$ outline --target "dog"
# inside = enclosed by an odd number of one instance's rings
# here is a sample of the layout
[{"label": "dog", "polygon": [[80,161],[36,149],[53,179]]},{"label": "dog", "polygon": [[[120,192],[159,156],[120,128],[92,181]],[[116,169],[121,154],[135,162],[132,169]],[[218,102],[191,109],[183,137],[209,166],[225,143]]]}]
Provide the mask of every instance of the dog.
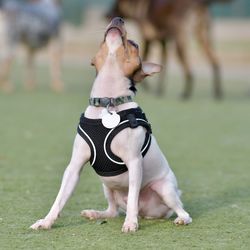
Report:
[{"label": "dog", "polygon": [[[161,48],[161,64],[165,65],[168,54],[168,45],[170,41],[173,41],[176,47],[177,56],[184,73],[185,85],[182,95],[184,99],[191,97],[194,79],[188,56],[188,50],[187,43],[189,38],[186,29],[191,24],[190,20],[190,16],[193,16],[193,20],[195,20],[194,31],[195,29],[195,36],[211,67],[213,74],[214,96],[218,99],[222,98],[223,94],[221,80],[221,75],[220,64],[215,51],[213,47],[211,29],[211,16],[209,12],[210,5],[216,3],[227,3],[233,0],[146,0],[139,0],[135,1],[131,0],[116,0],[106,17],[111,18],[117,16],[121,16],[135,21],[138,25],[140,29],[144,46],[143,57],[142,55],[143,60],[146,60],[149,54],[151,48],[154,42],[158,42]],[[159,78],[156,93],[161,96],[165,91],[164,86],[165,74],[165,70],[163,70]]]},{"label": "dog", "polygon": [[64,173],[60,189],[55,201],[46,217],[34,223],[30,228],[35,229],[49,229],[58,217],[65,204],[71,195],[79,179],[80,173],[84,165],[89,161],[103,183],[104,193],[108,202],[108,207],[105,211],[83,210],[81,216],[90,219],[112,218],[117,216],[119,210],[126,211],[126,217],[121,231],[125,233],[138,231],[138,217],[147,218],[168,218],[175,212],[178,216],[173,222],[178,225],[185,225],[192,222],[191,217],[183,208],[175,176],[151,132],[151,127],[145,115],[137,103],[133,101],[137,83],[146,77],[160,72],[161,66],[157,64],[141,61],[137,44],[131,40],[128,40],[123,18],[115,17],[107,27],[101,47],[91,62],[96,67],[97,75],[90,94],[89,105],[81,117],[74,143],[72,157],[70,162]]},{"label": "dog", "polygon": [[24,45],[27,51],[27,78],[24,86],[29,90],[35,89],[35,80],[34,57],[38,50],[49,45],[51,57],[50,67],[51,75],[51,88],[55,91],[60,93],[63,89],[63,83],[61,79],[61,46],[60,31],[62,19],[62,12],[59,0],[30,0],[21,2],[17,0],[9,0],[7,1],[2,1],[1,8],[4,15],[5,25],[5,41],[6,45],[5,54],[2,59],[0,73],[0,88],[8,92],[12,91],[14,87],[9,80],[11,68],[14,58],[17,45],[21,43]]}]

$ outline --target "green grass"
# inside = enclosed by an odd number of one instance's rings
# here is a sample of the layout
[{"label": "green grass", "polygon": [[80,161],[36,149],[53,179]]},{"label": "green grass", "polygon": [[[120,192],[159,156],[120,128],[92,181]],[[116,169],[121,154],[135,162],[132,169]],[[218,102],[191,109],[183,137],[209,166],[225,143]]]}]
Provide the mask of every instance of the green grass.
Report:
[{"label": "green grass", "polygon": [[50,92],[48,85],[47,68],[40,66],[38,74],[39,78],[39,89],[32,93],[25,92],[21,86],[20,75],[23,69],[17,64],[14,69],[13,80],[18,83],[16,91],[10,95],[0,94],[0,249],[168,249],[249,249],[250,221],[249,209],[250,205],[250,135],[250,97],[245,93],[249,90],[248,79],[230,80],[224,85],[226,97],[222,102],[214,101],[211,95],[209,80],[199,77],[193,98],[187,102],[180,101],[178,97],[182,87],[181,78],[174,76],[170,77],[167,98],[157,98],[140,90],[136,99],[146,112],[152,124],[154,133],[160,145],[177,177],[180,187],[183,191],[182,199],[187,210],[193,216],[193,224],[179,228],[173,225],[173,217],[169,220],[140,220],[140,230],[134,234],[121,234],[121,228],[124,217],[108,220],[106,224],[84,220],[79,215],[81,210],[87,208],[104,209],[106,205],[99,179],[89,166],[83,171],[80,182],[73,196],[64,209],[62,215],[55,224],[52,230],[35,232],[29,229],[30,225],[47,213],[58,191],[63,172],[70,158],[73,140],[76,132],[76,126],[80,116],[87,104],[87,100],[94,72],[75,66],[65,66],[64,75],[67,86],[66,93],[59,95]]}]

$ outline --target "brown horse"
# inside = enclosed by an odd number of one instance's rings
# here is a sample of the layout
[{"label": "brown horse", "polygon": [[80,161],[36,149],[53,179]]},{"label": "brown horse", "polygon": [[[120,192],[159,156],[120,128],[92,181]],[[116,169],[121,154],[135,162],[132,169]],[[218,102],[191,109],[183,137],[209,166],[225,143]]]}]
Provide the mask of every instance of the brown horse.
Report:
[{"label": "brown horse", "polygon": [[[193,89],[193,76],[188,59],[187,52],[187,42],[188,38],[186,30],[187,26],[190,25],[190,15],[195,16],[195,33],[199,43],[212,68],[213,73],[214,91],[214,96],[221,99],[222,95],[221,79],[220,66],[214,51],[211,39],[211,34],[210,30],[211,22],[211,17],[209,11],[209,4],[216,2],[228,2],[231,0],[145,0],[139,0],[135,1],[131,0],[117,0],[108,15],[108,17],[120,16],[134,20],[139,26],[142,35],[142,39],[144,43],[143,60],[146,60],[148,56],[150,47],[154,41],[159,42],[161,46],[161,64],[165,66],[167,55],[167,44],[172,40],[176,46],[177,55],[183,69],[185,77],[185,87],[182,96],[184,98],[190,97]],[[157,94],[164,94],[164,82],[165,70],[163,70],[161,74],[157,88]]]}]

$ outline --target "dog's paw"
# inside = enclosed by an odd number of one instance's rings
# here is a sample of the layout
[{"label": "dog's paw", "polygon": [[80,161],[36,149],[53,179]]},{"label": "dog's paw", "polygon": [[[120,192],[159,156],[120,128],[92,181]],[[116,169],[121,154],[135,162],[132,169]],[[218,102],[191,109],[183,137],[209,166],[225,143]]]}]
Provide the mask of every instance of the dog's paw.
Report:
[{"label": "dog's paw", "polygon": [[177,217],[174,222],[176,226],[177,225],[187,225],[191,223],[192,222],[192,218],[189,216],[185,217]]},{"label": "dog's paw", "polygon": [[35,230],[44,229],[50,229],[53,223],[50,221],[45,219],[41,219],[39,220],[32,225],[31,224],[30,228]]},{"label": "dog's paw", "polygon": [[101,216],[100,217],[100,212],[95,210],[84,210],[82,211],[81,212],[81,216],[86,218],[90,220],[95,220],[100,218]]},{"label": "dog's paw", "polygon": [[135,222],[125,221],[122,228],[122,232],[124,233],[135,232],[137,231],[139,227],[138,222]]}]

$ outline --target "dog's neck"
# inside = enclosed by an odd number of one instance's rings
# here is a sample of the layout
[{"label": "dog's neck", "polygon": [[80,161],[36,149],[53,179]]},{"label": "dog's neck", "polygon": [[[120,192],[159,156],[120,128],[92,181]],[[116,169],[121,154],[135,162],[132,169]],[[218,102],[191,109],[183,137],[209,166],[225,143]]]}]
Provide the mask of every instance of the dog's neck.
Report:
[{"label": "dog's neck", "polygon": [[[103,66],[97,76],[93,84],[90,96],[92,98],[104,98],[102,97],[116,98],[122,96],[134,96],[134,92],[130,90],[131,84],[130,80],[124,76],[117,62],[115,54],[110,53],[107,57],[105,62]],[[100,107],[88,106],[85,112],[85,117],[93,119],[100,119],[102,112],[104,108]],[[118,112],[126,109],[139,107],[135,102],[128,102],[130,103],[125,103],[115,107],[110,108]]]},{"label": "dog's neck", "polygon": [[90,97],[111,97],[115,98],[121,96],[125,96],[134,94],[129,89],[131,84],[129,79],[124,76],[116,60],[115,55],[109,54],[104,64],[97,76],[93,84],[93,86],[91,92]]}]

